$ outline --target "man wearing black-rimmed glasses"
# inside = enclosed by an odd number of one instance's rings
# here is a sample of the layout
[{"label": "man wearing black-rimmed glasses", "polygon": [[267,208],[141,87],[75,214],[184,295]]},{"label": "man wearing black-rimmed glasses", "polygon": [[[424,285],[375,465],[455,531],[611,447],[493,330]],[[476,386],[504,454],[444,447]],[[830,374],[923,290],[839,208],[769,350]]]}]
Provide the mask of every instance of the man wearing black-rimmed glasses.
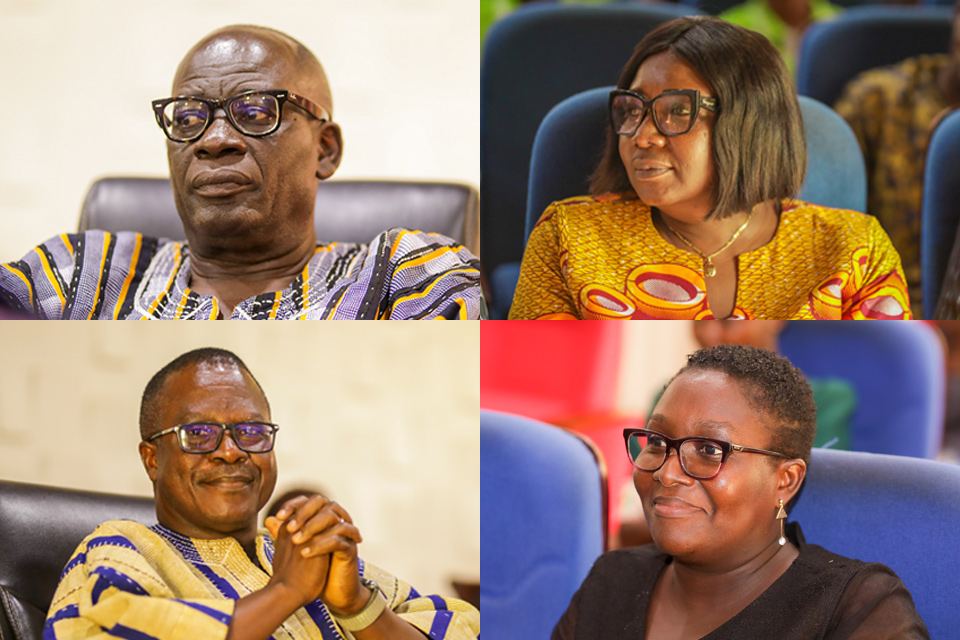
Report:
[{"label": "man wearing black-rimmed glasses", "polygon": [[47,318],[284,319],[479,318],[484,312],[479,283],[479,262],[470,252],[443,236],[399,229],[382,232],[367,245],[318,243],[314,225],[314,207],[318,182],[332,176],[339,165],[343,143],[339,126],[334,122],[331,92],[322,67],[311,51],[285,34],[261,27],[232,26],[211,33],[190,50],[175,73],[172,97],[153,101],[154,116],[166,136],[173,192],[187,240],[186,244],[129,233],[90,232],[56,237],[27,254],[22,260],[0,266],[0,303]]},{"label": "man wearing black-rimmed glasses", "polygon": [[55,640],[96,637],[174,639],[189,638],[244,640],[279,638],[338,640],[414,639],[467,640],[479,634],[479,613],[467,603],[437,596],[421,596],[407,584],[357,557],[360,532],[344,508],[320,496],[292,498],[266,524],[270,535],[257,532],[257,512],[269,501],[277,476],[273,446],[281,428],[271,422],[270,405],[255,378],[235,354],[218,349],[199,349],[180,356],[157,373],[146,386],[141,406],[141,458],[154,487],[158,524],[149,527],[127,520],[108,521],[85,539],[66,567],[49,612],[43,638]]}]

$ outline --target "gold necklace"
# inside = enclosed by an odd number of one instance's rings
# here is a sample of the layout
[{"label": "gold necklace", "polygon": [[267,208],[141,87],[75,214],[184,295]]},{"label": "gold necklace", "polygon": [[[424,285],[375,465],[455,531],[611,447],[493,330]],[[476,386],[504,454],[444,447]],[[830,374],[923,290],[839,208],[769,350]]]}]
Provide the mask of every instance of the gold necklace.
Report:
[{"label": "gold necklace", "polygon": [[703,259],[703,269],[705,277],[714,277],[716,274],[716,267],[711,260],[731,246],[746,228],[750,222],[753,210],[748,213],[747,220],[736,230],[728,241],[719,249],[709,255],[704,254],[678,231],[672,228],[666,221],[665,217],[661,212],[661,219],[664,225],[673,233],[685,244]]}]

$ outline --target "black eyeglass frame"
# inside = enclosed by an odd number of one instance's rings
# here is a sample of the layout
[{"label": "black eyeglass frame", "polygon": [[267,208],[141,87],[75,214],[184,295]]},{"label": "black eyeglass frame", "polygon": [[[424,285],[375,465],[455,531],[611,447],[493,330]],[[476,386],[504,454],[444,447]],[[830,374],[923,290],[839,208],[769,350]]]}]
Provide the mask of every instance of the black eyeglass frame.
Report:
[{"label": "black eyeglass frame", "polygon": [[[639,470],[652,473],[660,469],[669,457],[671,449],[676,451],[681,468],[689,477],[701,480],[709,480],[714,478],[720,473],[727,458],[733,452],[755,453],[788,459],[790,457],[782,453],[766,450],[741,446],[717,439],[701,436],[694,436],[677,439],[670,438],[659,432],[645,429],[625,428],[623,433],[627,456],[633,467]],[[699,441],[708,442],[717,446],[722,450],[721,459],[716,473],[710,476],[700,476],[690,473],[686,468],[683,462],[683,458],[680,454],[680,446],[689,441]],[[648,436],[653,435],[663,439],[666,444],[666,451],[660,464],[655,469],[644,469],[636,465],[630,453],[629,438],[635,434]]]},{"label": "black eyeglass frame", "polygon": [[[192,454],[206,454],[217,450],[221,445],[224,433],[228,431],[234,443],[240,450],[249,453],[269,453],[275,447],[275,436],[280,427],[276,424],[258,421],[244,421],[233,423],[218,423],[210,421],[198,421],[177,425],[161,431],[146,439],[145,442],[151,442],[162,436],[175,432],[177,436],[177,442],[182,452]],[[210,450],[196,451],[185,449],[183,441],[183,430],[188,427],[192,427],[198,425],[215,426],[220,428],[215,445]],[[264,450],[252,451],[242,446],[237,439],[234,429],[240,425],[258,425],[270,427],[270,443],[269,448]]]},{"label": "black eyeglass frame", "polygon": [[[175,142],[191,142],[201,138],[215,119],[214,115],[217,109],[223,109],[227,119],[235,129],[245,136],[254,137],[264,137],[277,131],[282,120],[284,103],[288,101],[322,122],[328,122],[332,119],[323,107],[304,97],[284,89],[258,90],[249,91],[230,97],[222,99],[210,99],[194,96],[178,96],[153,100],[152,105],[157,123],[169,139]],[[241,128],[234,118],[229,107],[231,102],[255,94],[267,94],[273,96],[278,102],[277,120],[274,126],[269,130],[262,133],[248,133]],[[193,100],[204,104],[210,109],[210,114],[199,133],[193,137],[181,139],[173,137],[164,124],[163,112],[167,105],[178,100]]]},{"label": "black eyeglass frame", "polygon": [[[718,100],[712,97],[702,96],[698,90],[692,89],[678,89],[668,90],[648,100],[636,92],[628,89],[616,89],[610,92],[608,103],[608,117],[615,134],[629,137],[635,135],[642,125],[647,113],[651,113],[656,130],[665,137],[673,137],[689,133],[697,121],[700,107],[714,113],[718,112],[719,106]],[[691,115],[690,126],[684,131],[676,133],[666,133],[662,129],[655,111],[652,107],[654,102],[660,98],[669,95],[686,95],[690,97],[693,111]],[[643,106],[636,128],[630,133],[618,131],[614,123],[613,113],[614,101],[619,96],[628,96],[639,100]]]}]

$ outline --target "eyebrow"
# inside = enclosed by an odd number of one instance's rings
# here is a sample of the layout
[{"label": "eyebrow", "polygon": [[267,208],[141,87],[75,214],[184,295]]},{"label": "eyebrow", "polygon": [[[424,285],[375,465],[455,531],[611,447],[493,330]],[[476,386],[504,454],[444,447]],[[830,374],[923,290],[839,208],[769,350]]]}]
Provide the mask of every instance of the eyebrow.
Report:
[{"label": "eyebrow", "polygon": [[[697,434],[709,437],[718,437],[722,436],[725,438],[729,437],[731,432],[736,432],[737,430],[732,423],[715,420],[704,419],[694,422],[693,427]],[[669,426],[670,422],[661,414],[657,413],[650,416],[646,423],[648,428],[653,424],[664,424]]]}]

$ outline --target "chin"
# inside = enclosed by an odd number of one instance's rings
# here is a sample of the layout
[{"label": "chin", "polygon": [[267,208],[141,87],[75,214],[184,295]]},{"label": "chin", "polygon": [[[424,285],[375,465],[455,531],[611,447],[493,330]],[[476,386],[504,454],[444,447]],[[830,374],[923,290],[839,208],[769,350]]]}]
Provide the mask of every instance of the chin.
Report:
[{"label": "chin", "polygon": [[659,523],[650,523],[651,534],[655,544],[661,551],[673,557],[682,557],[698,551],[703,548],[703,539],[696,531],[692,531],[688,526],[682,525]]}]

